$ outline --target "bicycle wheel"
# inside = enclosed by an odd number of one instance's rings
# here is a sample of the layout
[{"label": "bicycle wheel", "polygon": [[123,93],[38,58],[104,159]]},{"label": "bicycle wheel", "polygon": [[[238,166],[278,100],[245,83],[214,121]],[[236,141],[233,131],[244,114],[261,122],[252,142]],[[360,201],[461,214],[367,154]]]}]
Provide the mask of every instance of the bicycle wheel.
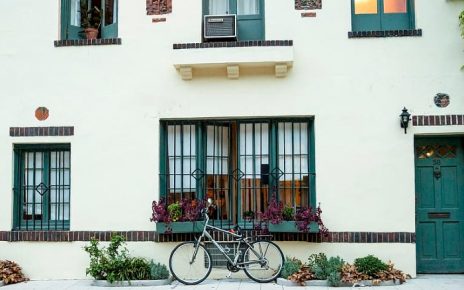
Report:
[{"label": "bicycle wheel", "polygon": [[[246,249],[243,255],[243,260],[245,264],[244,270],[247,276],[256,282],[263,283],[269,282],[275,280],[280,274],[284,261],[284,257],[282,252],[276,244],[270,241],[256,241],[251,244],[251,247]],[[250,250],[252,246],[254,251]]]},{"label": "bicycle wheel", "polygon": [[171,253],[169,260],[169,264],[170,270],[176,280],[187,285],[194,285],[200,283],[208,277],[212,269],[212,263],[210,254],[202,244],[200,244],[196,252],[196,242],[184,242],[175,247]]}]

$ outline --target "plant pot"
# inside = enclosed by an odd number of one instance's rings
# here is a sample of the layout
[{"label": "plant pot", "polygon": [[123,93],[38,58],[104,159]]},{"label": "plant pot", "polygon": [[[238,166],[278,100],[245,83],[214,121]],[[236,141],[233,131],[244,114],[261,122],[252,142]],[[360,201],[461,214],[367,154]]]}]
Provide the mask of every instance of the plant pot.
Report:
[{"label": "plant pot", "polygon": [[203,231],[204,223],[199,221],[195,222],[173,222],[169,224],[159,222],[155,224],[155,229],[157,233],[159,233],[164,234],[169,228],[171,229],[171,233],[199,233]]},{"label": "plant pot", "polygon": [[[282,221],[281,223],[277,224],[275,224],[269,223],[269,231],[272,232],[299,232],[295,221]],[[308,232],[313,233],[318,233],[319,231],[319,227],[317,223],[313,222],[311,222],[308,227]]]},{"label": "plant pot", "polygon": [[86,35],[86,39],[91,40],[93,39],[97,39],[99,31],[98,29],[94,28],[86,28],[84,31]]}]

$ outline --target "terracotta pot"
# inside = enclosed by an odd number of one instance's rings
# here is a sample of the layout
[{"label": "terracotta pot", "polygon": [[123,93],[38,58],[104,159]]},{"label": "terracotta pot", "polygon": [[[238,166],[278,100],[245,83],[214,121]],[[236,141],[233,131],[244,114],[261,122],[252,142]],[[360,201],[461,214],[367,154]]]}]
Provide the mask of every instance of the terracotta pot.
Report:
[{"label": "terracotta pot", "polygon": [[99,32],[98,29],[92,28],[88,28],[84,30],[84,31],[86,35],[86,39],[97,39],[98,33]]}]

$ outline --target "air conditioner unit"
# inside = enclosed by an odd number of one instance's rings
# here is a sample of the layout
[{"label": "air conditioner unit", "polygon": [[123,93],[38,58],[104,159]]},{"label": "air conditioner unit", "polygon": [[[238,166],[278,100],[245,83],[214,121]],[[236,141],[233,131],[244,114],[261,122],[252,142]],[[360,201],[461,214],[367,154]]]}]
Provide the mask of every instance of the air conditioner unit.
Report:
[{"label": "air conditioner unit", "polygon": [[236,14],[230,14],[226,15],[204,15],[204,37],[206,40],[221,39],[228,38],[235,39],[237,35],[236,28]]}]

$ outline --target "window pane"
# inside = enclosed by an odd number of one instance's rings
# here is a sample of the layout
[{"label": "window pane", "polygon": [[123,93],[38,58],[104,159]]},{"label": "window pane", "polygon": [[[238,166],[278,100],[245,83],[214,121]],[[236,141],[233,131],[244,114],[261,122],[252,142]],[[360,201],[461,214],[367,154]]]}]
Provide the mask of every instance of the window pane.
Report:
[{"label": "window pane", "polygon": [[356,0],[354,1],[355,9],[355,14],[377,14],[378,10],[377,5],[377,0]]},{"label": "window pane", "polygon": [[229,0],[209,0],[209,15],[215,15],[228,14],[229,12]]},{"label": "window pane", "polygon": [[71,25],[80,27],[81,25],[80,4],[80,0],[71,0],[71,11],[70,18],[71,16],[70,23]]},{"label": "window pane", "polygon": [[407,13],[407,0],[384,0],[384,13]]},{"label": "window pane", "polygon": [[116,7],[116,1],[114,0],[106,0],[105,3],[105,25],[110,25],[116,23],[116,13],[115,15]]},{"label": "window pane", "polygon": [[240,15],[254,15],[259,14],[259,0],[237,0],[237,14]]}]

